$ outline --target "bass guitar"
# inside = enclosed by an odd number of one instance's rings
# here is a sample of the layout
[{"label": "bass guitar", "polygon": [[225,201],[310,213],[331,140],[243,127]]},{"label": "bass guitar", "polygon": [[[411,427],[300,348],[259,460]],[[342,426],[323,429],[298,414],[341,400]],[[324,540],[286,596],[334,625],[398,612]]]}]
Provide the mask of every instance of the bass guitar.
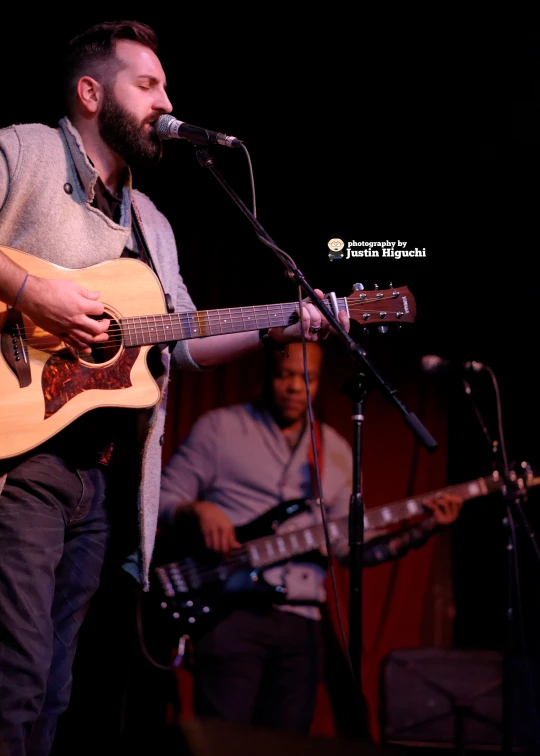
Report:
[{"label": "bass guitar", "polygon": [[[159,606],[173,622],[176,632],[185,637],[207,628],[216,622],[234,598],[249,593],[255,594],[271,603],[279,603],[287,598],[282,586],[272,586],[264,580],[263,569],[297,556],[320,550],[326,542],[322,523],[299,529],[276,533],[277,527],[290,517],[297,515],[309,505],[309,501],[294,500],[282,503],[247,525],[236,529],[236,538],[243,545],[224,558],[211,551],[186,556],[179,560],[161,564],[154,568],[150,593],[154,605]],[[466,501],[504,490],[504,483],[498,475],[494,474],[366,510],[364,516],[364,526],[366,541],[393,526],[424,515],[427,511],[422,502],[442,494],[454,494]],[[348,516],[328,522],[330,543],[348,538]],[[540,484],[540,477],[533,477],[529,470],[526,479],[515,476],[516,488],[530,487]]]}]

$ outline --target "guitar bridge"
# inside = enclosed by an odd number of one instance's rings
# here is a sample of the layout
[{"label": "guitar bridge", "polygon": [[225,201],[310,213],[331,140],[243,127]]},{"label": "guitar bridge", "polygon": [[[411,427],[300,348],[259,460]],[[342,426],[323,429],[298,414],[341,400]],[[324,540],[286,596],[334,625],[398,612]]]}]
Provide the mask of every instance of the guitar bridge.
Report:
[{"label": "guitar bridge", "polygon": [[22,388],[31,384],[31,373],[28,353],[25,341],[26,337],[22,313],[13,308],[9,308],[2,332],[1,337],[1,349],[3,357],[19,381],[19,386]]}]

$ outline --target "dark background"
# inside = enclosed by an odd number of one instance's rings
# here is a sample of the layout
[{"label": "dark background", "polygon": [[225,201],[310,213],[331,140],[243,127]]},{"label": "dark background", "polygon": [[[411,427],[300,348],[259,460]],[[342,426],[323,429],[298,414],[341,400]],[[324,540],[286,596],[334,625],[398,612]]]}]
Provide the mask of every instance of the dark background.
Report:
[{"label": "dark background", "polygon": [[[417,371],[422,354],[437,354],[456,361],[477,360],[490,366],[498,382],[507,454],[510,462],[540,463],[537,438],[540,414],[537,396],[536,353],[538,302],[536,276],[539,154],[538,39],[526,31],[508,30],[503,42],[488,24],[460,27],[457,37],[451,23],[440,24],[410,17],[374,20],[340,11],[292,15],[289,9],[259,6],[243,14],[233,6],[187,10],[173,6],[136,16],[157,29],[175,117],[243,139],[253,164],[259,221],[278,245],[291,255],[311,285],[346,297],[358,280],[366,287],[408,286],[417,301],[417,319],[400,333],[361,335],[367,353],[388,380],[398,382],[402,371]],[[198,309],[292,301],[297,295],[273,252],[258,241],[248,221],[207,170],[198,165],[194,147],[183,140],[167,143],[160,167],[136,178],[172,223],[178,243],[182,273]],[[131,9],[104,13],[96,5],[94,14],[71,13],[62,19],[15,9],[2,37],[2,102],[0,125],[36,120],[53,126],[61,115],[59,68],[63,45],[71,36],[97,21],[133,15]],[[455,529],[456,641],[462,645],[501,646],[504,621],[506,550],[500,497],[490,497],[463,511]],[[492,456],[457,373],[434,377],[450,401],[449,484],[491,473]],[[329,260],[327,242],[334,235],[347,240],[410,240],[427,251],[425,260]],[[248,162],[243,150],[212,149],[217,168],[251,208]],[[484,371],[467,377],[492,437],[502,442],[497,426],[496,395],[489,372]],[[535,587],[540,568],[523,537],[523,580],[526,611],[536,615]],[[532,490],[526,511],[537,522],[538,497]]]}]

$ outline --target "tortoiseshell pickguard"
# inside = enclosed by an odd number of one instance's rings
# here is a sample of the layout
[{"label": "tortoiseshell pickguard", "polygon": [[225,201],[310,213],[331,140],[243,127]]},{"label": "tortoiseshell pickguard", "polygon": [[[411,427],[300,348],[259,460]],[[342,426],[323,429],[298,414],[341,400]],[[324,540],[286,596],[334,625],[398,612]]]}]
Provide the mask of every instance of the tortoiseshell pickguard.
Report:
[{"label": "tortoiseshell pickguard", "polygon": [[130,372],[140,352],[140,348],[131,348],[123,351],[118,360],[111,364],[103,367],[98,365],[90,367],[79,362],[75,356],[67,349],[56,353],[49,358],[43,370],[42,377],[42,388],[45,400],[45,419],[53,415],[78,394],[91,389],[109,390],[126,388],[131,387]]}]

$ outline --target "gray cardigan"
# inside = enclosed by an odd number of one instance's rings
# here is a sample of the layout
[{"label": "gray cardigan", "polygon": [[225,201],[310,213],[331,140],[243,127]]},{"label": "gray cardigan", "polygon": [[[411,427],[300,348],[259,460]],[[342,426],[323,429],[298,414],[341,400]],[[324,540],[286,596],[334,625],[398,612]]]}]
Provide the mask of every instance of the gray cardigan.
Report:
[{"label": "gray cardigan", "polygon": [[[67,268],[82,268],[120,257],[125,247],[134,248],[131,230],[131,196],[132,192],[141,216],[145,234],[157,272],[165,292],[170,294],[177,312],[194,311],[195,307],[180,274],[175,239],[169,222],[146,195],[131,189],[131,178],[124,187],[120,223],[116,224],[92,205],[98,173],[87,157],[78,132],[67,118],[62,118],[57,129],[40,124],[14,125],[0,130],[0,244],[13,247]],[[133,472],[141,477],[138,499],[140,534],[140,552],[128,567],[147,590],[149,567],[154,545],[158,513],[162,450],[161,441],[164,430],[168,380],[171,365],[192,370],[200,369],[190,356],[187,341],[179,341],[171,355],[166,348],[161,353],[165,371],[160,383],[162,399],[150,412],[142,457],[142,468]],[[6,478],[0,478],[0,492]]]}]

